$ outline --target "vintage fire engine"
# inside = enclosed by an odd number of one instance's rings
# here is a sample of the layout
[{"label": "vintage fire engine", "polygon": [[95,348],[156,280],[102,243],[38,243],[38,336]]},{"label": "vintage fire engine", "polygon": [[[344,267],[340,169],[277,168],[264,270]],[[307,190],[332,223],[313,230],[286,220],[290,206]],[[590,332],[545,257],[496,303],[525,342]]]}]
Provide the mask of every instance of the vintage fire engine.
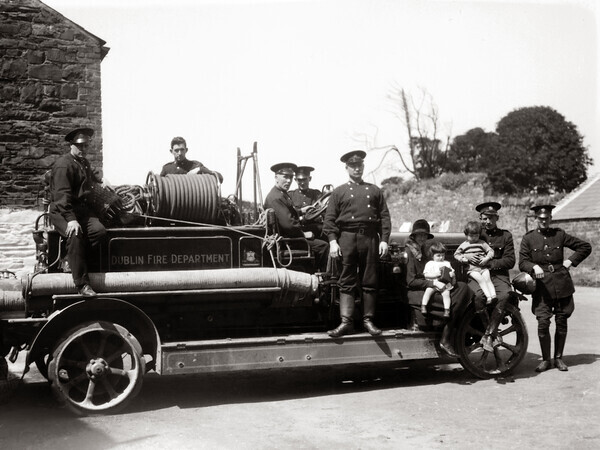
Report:
[{"label": "vintage fire engine", "polygon": [[[380,287],[376,323],[385,330],[377,338],[363,332],[333,340],[325,332],[338,323],[336,273],[333,261],[326,273],[315,273],[310,249],[303,239],[280,239],[272,216],[268,212],[260,219],[242,208],[240,187],[238,199],[221,199],[218,180],[212,175],[160,177],[150,173],[145,185],[112,190],[98,201],[109,228],[106,242],[89,253],[91,283],[99,297],[86,299],[78,295],[67,267],[63,240],[41,215],[32,234],[37,246],[37,266],[24,280],[0,279],[0,375],[6,376],[6,358],[14,362],[19,351],[27,351],[25,372],[33,363],[46,378],[60,401],[79,414],[111,413],[122,408],[139,392],[145,372],[154,371],[163,375],[209,373],[359,364],[402,363],[410,360],[445,358],[439,348],[439,320],[417,317],[425,327],[411,327],[417,313],[406,304],[404,243],[408,234],[392,233],[389,256],[380,261]],[[485,327],[471,305],[456,313],[462,318],[454,333],[455,347],[464,368],[477,377],[503,376],[512,371],[525,356],[528,340],[526,327],[518,308],[520,294],[516,293],[499,328],[502,344],[488,354],[479,343]],[[454,234],[437,234],[452,253],[465,236]],[[322,213],[327,201],[326,195],[309,214],[315,217]],[[238,149],[238,179],[244,173],[240,155]],[[254,214],[258,212],[255,190]]]}]

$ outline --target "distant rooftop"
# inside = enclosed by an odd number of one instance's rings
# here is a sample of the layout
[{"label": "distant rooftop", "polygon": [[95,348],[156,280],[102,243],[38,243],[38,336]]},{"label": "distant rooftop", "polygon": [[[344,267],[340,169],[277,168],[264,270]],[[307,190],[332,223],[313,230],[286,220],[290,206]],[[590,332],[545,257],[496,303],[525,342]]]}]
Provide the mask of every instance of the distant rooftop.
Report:
[{"label": "distant rooftop", "polygon": [[557,221],[561,220],[584,219],[595,219],[600,218],[600,173],[592,176],[576,190],[559,202],[556,208],[553,212],[553,220]]}]

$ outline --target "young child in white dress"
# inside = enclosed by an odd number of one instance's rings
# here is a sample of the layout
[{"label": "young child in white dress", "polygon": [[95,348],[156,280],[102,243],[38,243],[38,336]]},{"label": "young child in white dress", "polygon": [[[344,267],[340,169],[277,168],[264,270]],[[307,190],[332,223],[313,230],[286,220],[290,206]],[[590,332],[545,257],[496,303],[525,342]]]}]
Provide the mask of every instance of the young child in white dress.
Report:
[{"label": "young child in white dress", "polygon": [[[424,269],[424,276],[426,279],[439,282],[437,286],[426,288],[422,300],[421,310],[423,314],[428,314],[427,306],[432,295],[436,292],[441,292],[444,308],[444,317],[450,317],[450,310],[451,302],[450,291],[454,285],[455,277],[455,273],[450,263],[445,259],[446,251],[445,245],[438,241],[433,241],[430,246],[429,250],[433,259],[427,262]],[[444,286],[439,286],[440,282]]]}]

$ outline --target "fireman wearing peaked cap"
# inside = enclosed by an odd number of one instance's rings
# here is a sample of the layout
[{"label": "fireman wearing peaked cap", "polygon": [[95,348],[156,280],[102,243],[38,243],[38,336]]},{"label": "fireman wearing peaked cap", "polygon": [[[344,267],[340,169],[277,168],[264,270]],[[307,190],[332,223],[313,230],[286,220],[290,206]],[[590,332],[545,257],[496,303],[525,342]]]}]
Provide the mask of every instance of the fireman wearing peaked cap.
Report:
[{"label": "fireman wearing peaked cap", "polygon": [[372,335],[379,335],[382,331],[373,324],[378,284],[377,273],[379,258],[387,255],[391,228],[390,214],[382,191],[378,187],[363,180],[365,151],[356,150],[344,154],[340,159],[345,165],[349,178],[348,182],[334,189],[331,195],[325,216],[323,233],[328,236],[330,244],[330,257],[342,259],[342,269],[338,282],[340,290],[340,309],[341,325],[327,333],[332,337],[339,337],[354,332],[353,316],[356,294],[362,293],[363,317],[363,328]]},{"label": "fireman wearing peaked cap", "polygon": [[[473,280],[469,281],[469,287],[475,292],[474,303],[477,312],[488,325],[481,341],[484,350],[491,352],[493,348],[501,343],[501,338],[498,337],[498,326],[504,315],[506,303],[510,298],[512,290],[509,274],[509,270],[515,266],[516,261],[513,237],[510,231],[497,227],[501,205],[496,202],[485,202],[476,206],[476,210],[480,215],[482,227],[481,239],[487,242],[494,251],[494,258],[484,266],[490,271],[490,276],[496,292],[496,298],[492,305],[491,316],[488,316],[485,296],[477,283]],[[470,255],[466,258],[478,258]],[[468,261],[477,265],[477,261]]]},{"label": "fireman wearing peaked cap", "polygon": [[322,195],[321,191],[309,187],[312,179],[311,173],[315,169],[310,166],[298,166],[295,171],[295,179],[299,189],[289,191],[289,194],[295,207],[299,213],[300,219],[302,226],[305,231],[312,231],[317,237],[321,237],[322,227],[322,216],[319,216],[312,220],[306,220],[304,216],[309,209]]},{"label": "fireman wearing peaked cap", "polygon": [[106,230],[93,210],[86,205],[85,197],[90,194],[93,182],[102,182],[91,169],[89,162],[85,157],[94,132],[91,128],[78,128],[68,133],[65,138],[69,145],[69,152],[57,159],[52,168],[51,185],[51,202],[49,208],[49,217],[52,224],[66,241],[67,257],[74,283],[78,290],[79,294],[85,297],[92,297],[96,295],[90,284],[86,259],[86,247],[88,242],[93,246],[97,245],[105,238]]},{"label": "fireman wearing peaked cap", "polygon": [[264,209],[273,209],[276,219],[279,232],[281,236],[291,238],[298,237],[302,237],[306,238],[311,250],[315,256],[315,263],[319,271],[326,271],[328,255],[328,243],[319,239],[315,239],[314,233],[302,229],[299,216],[288,193],[297,166],[292,163],[285,162],[273,165],[271,168],[275,175],[275,185],[267,195],[264,202]]},{"label": "fireman wearing peaked cap", "polygon": [[[567,322],[574,309],[574,303],[573,294],[575,290],[570,274],[570,269],[577,266],[590,254],[592,249],[590,244],[567,233],[563,229],[551,227],[553,205],[539,205],[531,208],[535,215],[537,223],[537,228],[528,232],[522,239],[519,255],[519,270],[529,273],[536,279],[536,288],[532,296],[532,311],[535,315],[538,322],[538,334],[542,355],[542,361],[536,368],[536,372],[542,372],[552,368],[550,355],[551,348],[550,323],[553,314],[555,317],[554,365],[561,371],[569,370],[562,358],[567,335]],[[564,247],[574,251],[566,260],[564,256]]]}]

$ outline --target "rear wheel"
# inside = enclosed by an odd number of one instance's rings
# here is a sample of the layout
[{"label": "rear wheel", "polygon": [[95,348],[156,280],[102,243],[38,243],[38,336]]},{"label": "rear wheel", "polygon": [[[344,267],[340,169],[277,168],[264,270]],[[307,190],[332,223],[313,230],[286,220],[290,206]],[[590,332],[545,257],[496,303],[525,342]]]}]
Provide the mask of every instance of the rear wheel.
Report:
[{"label": "rear wheel", "polygon": [[139,341],[122,326],[107,322],[100,321],[84,324],[73,329],[64,335],[63,339],[53,352],[48,367],[48,376],[54,392],[70,409],[79,414],[113,413],[126,406],[137,394],[141,388],[145,367],[145,363]]},{"label": "rear wheel", "polygon": [[493,352],[485,351],[480,342],[484,334],[486,326],[472,307],[468,309],[461,321],[457,333],[456,348],[460,361],[464,368],[476,377],[485,378],[504,376],[510,373],[523,359],[526,353],[528,344],[528,337],[526,325],[518,308],[507,303],[505,315],[498,328],[497,337],[494,341]]}]

